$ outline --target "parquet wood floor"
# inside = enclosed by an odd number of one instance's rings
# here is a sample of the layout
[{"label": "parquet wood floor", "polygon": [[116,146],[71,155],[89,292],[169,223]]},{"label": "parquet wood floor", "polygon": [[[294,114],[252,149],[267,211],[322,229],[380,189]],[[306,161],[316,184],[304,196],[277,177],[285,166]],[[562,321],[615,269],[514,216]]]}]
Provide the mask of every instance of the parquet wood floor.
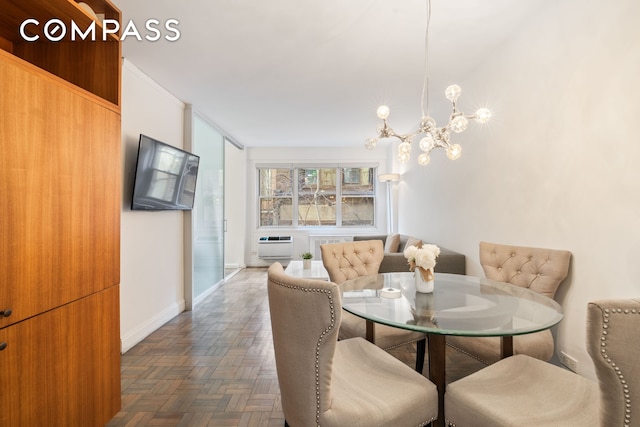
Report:
[{"label": "parquet wood floor", "polygon": [[[250,426],[263,427],[284,425],[272,345],[268,303],[266,292],[266,268],[247,268],[217,286],[213,293],[191,311],[182,313],[164,325],[122,356],[122,410],[106,426],[162,426],[181,427]],[[480,368],[482,364],[451,349],[447,349],[447,380],[452,381]],[[415,363],[415,345],[393,349],[392,354],[412,367]]]}]

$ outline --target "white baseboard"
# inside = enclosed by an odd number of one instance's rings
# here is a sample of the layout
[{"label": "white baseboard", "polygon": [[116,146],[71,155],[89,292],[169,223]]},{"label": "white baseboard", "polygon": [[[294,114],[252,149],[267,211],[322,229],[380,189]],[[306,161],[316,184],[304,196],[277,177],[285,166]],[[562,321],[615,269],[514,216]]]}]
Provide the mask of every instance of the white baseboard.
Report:
[{"label": "white baseboard", "polygon": [[124,353],[133,347],[156,330],[185,310],[185,302],[183,298],[177,303],[167,308],[137,327],[128,334],[121,336],[121,353]]},{"label": "white baseboard", "polygon": [[240,268],[240,264],[238,263],[226,263],[224,268],[227,269],[236,269]]}]

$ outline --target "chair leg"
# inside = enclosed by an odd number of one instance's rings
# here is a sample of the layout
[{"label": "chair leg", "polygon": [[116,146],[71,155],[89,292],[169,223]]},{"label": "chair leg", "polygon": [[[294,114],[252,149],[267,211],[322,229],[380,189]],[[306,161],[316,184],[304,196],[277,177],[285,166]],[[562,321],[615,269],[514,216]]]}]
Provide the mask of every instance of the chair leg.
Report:
[{"label": "chair leg", "polygon": [[422,373],[424,367],[424,363],[426,347],[426,338],[424,338],[418,341],[417,340],[416,362],[416,368],[415,368],[417,372]]}]

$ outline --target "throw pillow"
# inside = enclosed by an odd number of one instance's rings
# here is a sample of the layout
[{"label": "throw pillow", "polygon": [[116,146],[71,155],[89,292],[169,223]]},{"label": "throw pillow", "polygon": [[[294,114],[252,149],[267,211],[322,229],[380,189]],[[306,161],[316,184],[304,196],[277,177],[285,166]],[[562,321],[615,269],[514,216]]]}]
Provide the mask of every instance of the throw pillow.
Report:
[{"label": "throw pillow", "polygon": [[396,233],[395,234],[391,234],[387,236],[385,243],[384,250],[385,253],[397,253],[399,249],[400,241],[400,235]]},{"label": "throw pillow", "polygon": [[421,247],[423,243],[422,240],[414,238],[415,237],[409,237],[407,240],[407,241],[403,250],[410,246],[412,246]]}]

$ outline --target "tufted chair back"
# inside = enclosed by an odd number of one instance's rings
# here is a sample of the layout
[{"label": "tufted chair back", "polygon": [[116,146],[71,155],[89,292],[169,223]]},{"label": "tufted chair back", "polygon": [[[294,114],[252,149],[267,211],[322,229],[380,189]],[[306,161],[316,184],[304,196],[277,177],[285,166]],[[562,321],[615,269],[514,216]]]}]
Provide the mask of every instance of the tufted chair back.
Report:
[{"label": "tufted chair back", "polygon": [[637,339],[640,326],[640,299],[612,299],[589,302],[587,309],[587,350],[594,364],[599,383],[600,399],[600,426],[640,426],[640,366],[637,361],[637,356],[640,352],[640,340]]},{"label": "tufted chair back", "polygon": [[317,420],[317,415],[327,411],[331,405],[331,383],[334,355],[336,348],[338,329],[341,319],[341,295],[336,284],[324,281],[294,278],[286,275],[280,263],[274,263],[268,270],[268,296],[271,319],[274,350],[283,411],[289,424],[294,425],[311,425],[310,420]]},{"label": "tufted chair back", "polygon": [[480,242],[480,262],[487,278],[500,281],[527,288],[549,297],[553,298],[560,284],[568,276],[571,255],[570,251],[506,245],[484,242]]},{"label": "tufted chair back", "polygon": [[357,241],[340,243],[326,244],[320,246],[323,263],[327,271],[332,282],[339,284],[347,280],[366,275],[377,274],[384,256],[383,244],[381,240],[368,240],[366,241]]},{"label": "tufted chair back", "polygon": [[[559,286],[568,274],[571,255],[569,251],[507,245],[484,242],[479,243],[480,262],[487,278],[494,280],[510,283],[517,286],[528,288],[550,298],[554,297]],[[500,339],[496,337],[474,337],[448,336],[446,340],[448,345],[487,364],[494,363],[500,359]],[[550,330],[545,330],[540,332],[513,337],[514,354],[525,354],[547,362],[552,358],[554,350],[554,339]]]}]

